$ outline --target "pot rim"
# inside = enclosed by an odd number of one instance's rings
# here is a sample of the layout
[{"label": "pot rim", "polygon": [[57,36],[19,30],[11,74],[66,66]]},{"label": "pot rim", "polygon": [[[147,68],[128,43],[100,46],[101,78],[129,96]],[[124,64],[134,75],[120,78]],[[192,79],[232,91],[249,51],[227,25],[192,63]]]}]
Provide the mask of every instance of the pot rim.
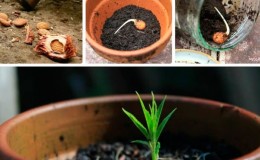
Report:
[{"label": "pot rim", "polygon": [[[10,130],[18,123],[28,118],[29,117],[34,116],[54,110],[75,106],[84,105],[94,103],[118,102],[121,101],[135,101],[139,98],[134,94],[123,94],[121,95],[97,96],[98,97],[83,98],[68,100],[61,101],[48,104],[40,106],[17,115],[3,123],[0,127],[0,156],[8,156],[8,158],[18,160],[24,160],[22,157],[12,150],[8,144],[7,137]],[[199,98],[182,96],[168,95],[166,100],[176,101],[180,101],[197,104],[210,104],[210,108],[214,109],[223,107],[224,106],[230,106],[234,107],[240,111],[240,113],[251,119],[256,120],[255,117],[260,117],[254,113],[239,107],[218,101]],[[243,160],[248,159],[248,160],[260,158],[260,146],[251,152],[244,155],[234,160]],[[151,100],[151,95],[149,94],[141,94],[142,100]],[[162,100],[165,96],[161,94],[156,95],[156,100]]]},{"label": "pot rim", "polygon": [[[172,34],[172,20],[166,31],[166,32],[159,40],[152,44],[147,47],[141,49],[130,51],[124,51],[116,50],[105,47],[97,42],[91,37],[86,28],[86,39],[91,46],[95,49],[98,49],[99,52],[104,53],[115,56],[119,56],[128,57],[140,55],[145,55],[146,53],[156,49],[157,48],[162,45],[170,39]],[[171,4],[173,2],[170,0]],[[87,3],[87,0],[86,1]]]}]

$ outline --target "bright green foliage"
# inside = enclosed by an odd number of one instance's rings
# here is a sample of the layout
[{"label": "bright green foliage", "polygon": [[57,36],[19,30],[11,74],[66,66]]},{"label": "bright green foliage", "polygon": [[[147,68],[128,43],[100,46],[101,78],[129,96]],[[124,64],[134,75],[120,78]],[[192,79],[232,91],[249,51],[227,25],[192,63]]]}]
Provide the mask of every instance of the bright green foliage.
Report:
[{"label": "bright green foliage", "polygon": [[173,113],[175,112],[176,108],[173,110],[160,122],[160,119],[162,111],[166,99],[166,95],[160,104],[161,105],[157,106],[153,92],[152,94],[152,105],[149,105],[149,112],[146,108],[139,94],[136,91],[136,93],[138,97],[144,114],[146,122],[147,128],[132,114],[129,112],[123,109],[124,113],[128,116],[145,137],[146,137],[147,141],[139,140],[132,141],[135,143],[139,143],[148,146],[151,151],[152,156],[152,160],[158,160],[159,156],[160,144],[158,140],[166,124],[169,120]]}]

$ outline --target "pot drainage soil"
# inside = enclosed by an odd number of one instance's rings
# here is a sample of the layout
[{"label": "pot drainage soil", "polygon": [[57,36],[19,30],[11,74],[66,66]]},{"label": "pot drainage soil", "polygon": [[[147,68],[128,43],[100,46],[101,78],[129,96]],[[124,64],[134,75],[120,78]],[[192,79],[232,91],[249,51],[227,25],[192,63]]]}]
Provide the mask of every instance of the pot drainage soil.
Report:
[{"label": "pot drainage soil", "polygon": [[[231,16],[230,14],[226,14],[226,11],[223,4],[222,5],[222,0],[205,0],[205,1],[202,8],[200,18],[201,32],[206,41],[213,42],[213,34],[217,32],[226,32],[226,28],[224,23],[220,16],[217,12],[214,7],[216,7],[221,13],[228,22],[231,18]],[[232,27],[229,23],[230,28],[231,32],[233,29]]]},{"label": "pot drainage soil", "polygon": [[[222,143],[214,143],[207,140],[201,140],[195,143],[196,142],[190,143],[192,142],[186,142],[186,140],[179,142],[177,140],[169,141],[174,142],[174,146],[168,144],[168,148],[172,149],[166,149],[162,148],[161,150],[160,157],[169,159],[174,160],[215,160],[228,159],[232,159],[241,155],[236,149],[226,144]],[[96,159],[103,160],[151,160],[150,151],[146,148],[142,146],[134,144],[130,144],[118,142],[114,143],[102,143],[91,145],[85,149],[79,149],[76,156],[73,160],[98,160]]]},{"label": "pot drainage soil", "polygon": [[[154,14],[150,11],[143,8],[132,5],[129,5],[118,10],[109,18],[106,21],[103,28],[101,38],[103,45],[109,48],[117,50],[123,50],[127,51],[140,49],[148,46],[154,43],[160,39],[160,29],[161,31],[160,25],[157,19]],[[129,19],[136,19],[141,20],[145,22],[146,26],[144,30],[138,30],[132,22],[128,23],[123,27],[119,31],[119,32],[115,34],[118,28]]]}]

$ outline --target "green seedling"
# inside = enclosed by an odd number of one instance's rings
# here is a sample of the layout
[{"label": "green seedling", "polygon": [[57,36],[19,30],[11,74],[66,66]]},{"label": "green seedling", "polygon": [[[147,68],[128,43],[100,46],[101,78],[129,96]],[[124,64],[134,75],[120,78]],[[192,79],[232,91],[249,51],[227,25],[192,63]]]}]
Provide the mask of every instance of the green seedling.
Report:
[{"label": "green seedling", "polygon": [[158,107],[157,104],[155,100],[154,94],[152,92],[152,105],[149,105],[149,107],[150,111],[147,110],[145,106],[143,101],[138,93],[136,93],[139,99],[142,109],[146,121],[147,127],[145,128],[144,126],[133,114],[123,109],[123,111],[131,120],[134,124],[146,138],[146,141],[142,140],[136,140],[132,142],[134,143],[138,143],[146,146],[150,149],[152,158],[152,160],[158,160],[159,158],[160,142],[158,141],[161,134],[165,126],[174,112],[175,112],[176,108],[174,109],[160,122],[161,115],[164,105],[166,99],[166,95]]}]

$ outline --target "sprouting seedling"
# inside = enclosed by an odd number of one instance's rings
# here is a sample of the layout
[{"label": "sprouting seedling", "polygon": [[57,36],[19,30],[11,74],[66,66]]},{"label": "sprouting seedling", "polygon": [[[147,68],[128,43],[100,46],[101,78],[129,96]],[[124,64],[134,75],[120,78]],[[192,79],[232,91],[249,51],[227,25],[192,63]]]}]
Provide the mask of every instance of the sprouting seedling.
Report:
[{"label": "sprouting seedling", "polygon": [[145,106],[143,101],[138,93],[136,91],[136,93],[138,97],[143,111],[147,126],[147,128],[144,127],[144,126],[134,115],[127,111],[123,109],[123,111],[132,121],[135,125],[146,138],[146,141],[140,140],[136,140],[132,142],[134,143],[138,143],[142,144],[146,146],[150,149],[152,158],[152,160],[158,160],[159,156],[160,144],[158,140],[166,124],[175,111],[177,109],[176,108],[171,111],[160,123],[160,119],[162,111],[166,99],[166,95],[164,98],[161,102],[159,106],[157,106],[153,92],[152,94],[152,105],[149,105],[150,111],[150,112],[147,110]]},{"label": "sprouting seedling", "polygon": [[134,22],[134,24],[136,28],[136,29],[140,30],[144,30],[146,26],[146,23],[142,20],[134,19],[130,19],[128,20],[121,25],[116,31],[114,34],[115,34],[120,31],[120,29],[126,25],[126,24],[130,22]]},{"label": "sprouting seedling", "polygon": [[224,22],[226,27],[226,31],[225,33],[223,32],[218,32],[214,33],[213,38],[213,40],[215,43],[222,44],[227,40],[230,33],[230,28],[227,22],[224,17],[216,7],[214,7],[215,9],[221,17],[223,21]]}]

